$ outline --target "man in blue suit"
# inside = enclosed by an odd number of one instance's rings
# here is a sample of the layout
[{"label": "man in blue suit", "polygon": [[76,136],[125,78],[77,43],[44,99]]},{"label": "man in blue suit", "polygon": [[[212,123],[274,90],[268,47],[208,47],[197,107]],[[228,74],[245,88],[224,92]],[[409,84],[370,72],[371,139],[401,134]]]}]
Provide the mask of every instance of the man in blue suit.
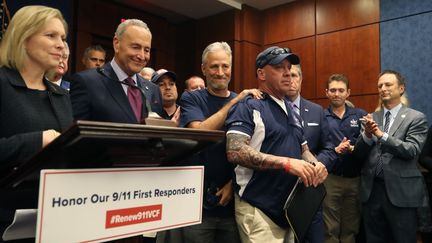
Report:
[{"label": "man in blue suit", "polygon": [[[291,108],[300,116],[304,132],[304,135],[307,141],[310,150],[316,157],[318,161],[324,164],[328,171],[330,170],[332,163],[337,157],[335,150],[334,151],[335,146],[331,141],[328,127],[328,123],[325,117],[323,108],[319,105],[307,100],[300,96],[302,80],[302,73],[300,65],[292,65],[291,70],[291,78],[290,89],[286,95],[290,101]],[[312,243],[320,243],[324,242],[324,226],[322,214],[322,210],[319,210],[315,216],[310,226],[307,234],[305,238],[305,242]]]},{"label": "man in blue suit", "polygon": [[148,113],[152,111],[161,114],[162,108],[162,101],[159,89],[156,85],[147,80],[145,80],[138,74],[146,65],[150,58],[151,40],[152,36],[150,31],[146,24],[140,20],[134,19],[130,19],[123,22],[118,26],[113,39],[113,46],[115,53],[113,60],[105,65],[101,68],[85,70],[76,74],[72,77],[71,92],[71,98],[74,116],[76,120],[88,120],[127,123],[140,123],[142,119],[146,117]]}]

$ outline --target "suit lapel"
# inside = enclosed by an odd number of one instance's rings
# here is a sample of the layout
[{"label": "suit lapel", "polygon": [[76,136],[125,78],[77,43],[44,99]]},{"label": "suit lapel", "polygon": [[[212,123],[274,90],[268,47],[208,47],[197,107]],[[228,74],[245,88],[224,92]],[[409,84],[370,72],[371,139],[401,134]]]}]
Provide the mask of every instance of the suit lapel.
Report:
[{"label": "suit lapel", "polygon": [[147,83],[151,81],[149,81],[144,79],[139,75],[137,75],[137,83],[138,85],[141,89],[146,97],[142,97],[144,102],[144,98],[146,98],[148,102],[151,102],[151,93],[149,87]]},{"label": "suit lapel", "polygon": [[111,66],[110,64],[105,64],[104,67],[105,72],[110,78],[108,79],[107,77],[103,77],[103,82],[107,89],[110,93],[115,101],[120,106],[122,111],[124,111],[125,115],[132,121],[136,121],[136,118],[128,100],[127,95],[126,95],[120,82],[116,82],[114,81],[119,79],[118,78]]},{"label": "suit lapel", "polygon": [[384,130],[383,127],[383,117],[384,109],[380,109],[382,110],[373,113],[373,120],[377,123],[380,130],[382,131]]},{"label": "suit lapel", "polygon": [[307,116],[309,111],[309,107],[306,104],[306,103],[302,97],[300,99],[300,105],[299,109],[300,111],[300,115],[303,120],[303,121],[307,122],[308,120],[309,119],[305,116]]},{"label": "suit lapel", "polygon": [[151,110],[151,93],[148,85],[147,82],[152,82],[142,78],[140,75],[137,75],[137,83],[143,93],[144,93],[145,97],[142,97],[143,102],[142,111],[143,113],[141,114],[149,113]]},{"label": "suit lapel", "polygon": [[397,115],[394,121],[393,122],[392,126],[390,128],[389,134],[392,135],[395,133],[402,123],[407,115],[406,112],[407,114],[408,109],[406,107],[402,106]]}]

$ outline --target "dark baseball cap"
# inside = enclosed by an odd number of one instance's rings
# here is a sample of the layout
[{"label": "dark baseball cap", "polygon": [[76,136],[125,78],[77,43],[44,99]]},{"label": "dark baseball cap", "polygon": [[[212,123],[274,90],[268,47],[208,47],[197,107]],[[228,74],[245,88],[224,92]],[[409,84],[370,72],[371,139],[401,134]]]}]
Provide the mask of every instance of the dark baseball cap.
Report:
[{"label": "dark baseball cap", "polygon": [[151,81],[152,82],[156,84],[160,81],[160,78],[164,75],[166,75],[170,77],[175,81],[176,81],[176,74],[174,72],[166,70],[167,69],[159,69],[159,70],[154,72],[152,76]]},{"label": "dark baseball cap", "polygon": [[256,68],[263,68],[266,64],[275,65],[280,63],[285,59],[287,59],[292,65],[296,65],[300,63],[300,60],[298,56],[292,52],[290,48],[283,48],[276,46],[272,46],[259,53],[256,59]]}]

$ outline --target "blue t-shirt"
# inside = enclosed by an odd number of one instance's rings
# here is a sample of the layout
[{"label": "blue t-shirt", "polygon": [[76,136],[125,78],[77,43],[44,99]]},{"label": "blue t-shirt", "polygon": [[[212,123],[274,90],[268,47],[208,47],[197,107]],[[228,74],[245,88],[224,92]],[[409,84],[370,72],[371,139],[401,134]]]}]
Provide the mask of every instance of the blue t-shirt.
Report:
[{"label": "blue t-shirt", "polygon": [[[363,109],[353,108],[346,106],[346,110],[342,118],[340,118],[332,111],[331,107],[325,109],[324,113],[329,125],[330,137],[335,146],[339,145],[343,138],[345,137],[349,140],[351,145],[355,145],[361,130],[361,121],[358,119],[368,114]],[[338,157],[333,164],[333,166],[329,173],[340,176],[349,177],[355,177],[360,175],[361,161],[358,160],[354,148],[354,153],[348,153]]]},{"label": "blue t-shirt", "polygon": [[[223,142],[212,145],[202,150],[196,155],[190,158],[191,164],[200,165],[205,165],[204,188],[204,192],[215,189],[221,189],[228,181],[232,179],[234,166],[232,163],[228,162],[226,155],[226,143],[224,140]],[[180,123],[180,127],[186,127],[190,122],[197,121],[204,121],[218,111],[231,100],[236,97],[237,93],[231,92],[230,93],[229,97],[219,97],[210,94],[207,89],[191,91],[193,92],[185,91],[182,95],[179,104],[181,108]],[[204,202],[205,209],[208,209],[204,211],[207,215],[212,214],[219,216],[224,216],[233,215],[233,199],[227,207],[217,207],[210,210]],[[226,131],[225,126],[221,130]]]},{"label": "blue t-shirt", "polygon": [[[251,137],[250,146],[259,151],[264,153],[301,159],[302,149],[302,144],[306,143],[304,136],[302,127],[297,124],[289,109],[285,100],[279,104],[272,98],[265,93],[263,100],[248,98],[240,102],[230,111],[226,122],[229,133],[241,133]],[[261,210],[278,225],[285,228],[289,225],[284,215],[283,208],[284,204],[298,177],[287,173],[282,170],[255,170],[238,165],[235,169],[235,187],[236,191],[242,199]]]}]

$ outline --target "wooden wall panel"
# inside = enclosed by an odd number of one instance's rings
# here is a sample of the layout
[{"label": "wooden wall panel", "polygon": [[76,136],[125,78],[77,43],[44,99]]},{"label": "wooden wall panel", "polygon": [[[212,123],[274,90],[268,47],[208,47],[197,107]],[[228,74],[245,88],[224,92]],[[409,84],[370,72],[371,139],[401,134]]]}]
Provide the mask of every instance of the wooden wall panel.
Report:
[{"label": "wooden wall panel", "polygon": [[[134,18],[143,20],[149,27],[152,33],[152,50],[154,50],[151,58],[158,61],[150,61],[158,67],[174,68],[175,64],[175,57],[174,53],[175,41],[174,29],[170,23],[163,19],[132,8],[117,4],[100,0],[79,0],[77,5],[76,36],[77,42],[75,51],[73,50],[76,66],[76,71],[80,71],[84,67],[79,63],[84,49],[91,44],[98,44],[98,41],[102,41],[105,48],[107,47],[107,43],[111,42],[115,31],[122,18],[129,19]],[[109,53],[113,52],[111,43]]]},{"label": "wooden wall panel", "polygon": [[230,88],[236,92],[240,92],[245,89],[258,87],[258,83],[255,74],[256,73],[255,62],[257,54],[262,50],[262,43],[263,37],[262,32],[263,20],[263,16],[261,12],[253,8],[246,6],[240,11],[236,11],[235,16],[235,38],[233,54],[233,70]]},{"label": "wooden wall panel", "polygon": [[224,41],[228,43],[232,49],[234,48],[235,24],[234,22],[235,18],[235,11],[228,11],[226,12],[209,17],[197,21],[196,26],[196,36],[195,43],[196,41],[195,52],[195,59],[198,64],[195,71],[197,74],[201,74],[201,58],[203,50],[210,44],[217,41]]},{"label": "wooden wall panel", "polygon": [[194,75],[202,76],[200,72],[196,73],[195,70],[199,68],[200,61],[199,63],[195,58],[195,43],[196,39],[195,32],[195,21],[191,21],[176,25],[176,41],[175,46],[175,60],[172,58],[175,62],[175,67],[174,69],[177,75],[177,88],[180,95],[184,89],[184,81],[190,77]]},{"label": "wooden wall panel", "polygon": [[316,22],[317,34],[359,26],[367,24],[376,23],[379,21],[379,0],[328,0],[324,1],[322,0],[316,0]]},{"label": "wooden wall panel", "polygon": [[197,40],[197,49],[201,51],[200,55],[206,46],[216,41],[221,41],[230,42],[234,40],[235,27],[234,22],[235,15],[235,11],[228,11],[223,13],[202,19],[197,22],[196,34]]},{"label": "wooden wall panel", "polygon": [[270,45],[288,40],[311,36],[315,34],[315,0],[302,0],[265,10],[264,15],[264,45]]},{"label": "wooden wall panel", "polygon": [[235,42],[235,52],[233,70],[233,74],[231,84],[232,90],[239,92],[245,89],[258,88],[258,83],[256,77],[256,72],[255,63],[256,57],[262,50],[261,46],[246,42]]},{"label": "wooden wall panel", "polygon": [[379,0],[307,0],[297,1],[261,11],[246,6],[241,10],[232,10],[202,19],[176,25],[154,15],[118,4],[101,0],[78,0],[76,5],[76,30],[74,34],[77,43],[73,44],[72,56],[78,70],[80,66],[80,58],[85,47],[96,42],[102,42],[106,46],[111,45],[113,34],[121,18],[140,18],[148,24],[153,34],[151,65],[156,68],[167,68],[176,71],[181,82],[189,76],[194,74],[202,76],[200,67],[202,51],[209,44],[216,41],[227,41],[233,50],[233,70],[230,88],[238,92],[245,88],[257,87],[255,75],[255,56],[266,47],[271,45],[288,46],[300,55],[304,76],[302,96],[326,104],[327,100],[324,93],[325,83],[329,75],[336,72],[345,73],[350,79],[354,102],[369,109],[373,109],[376,103],[362,98],[376,95],[376,78],[378,74],[380,61],[379,46]]},{"label": "wooden wall panel", "polygon": [[302,90],[301,92],[302,96],[308,99],[316,97],[316,86],[315,63],[315,37],[309,37],[280,43],[279,42],[278,46],[291,48],[293,52],[297,54],[300,58],[301,68],[302,66],[303,77]]},{"label": "wooden wall panel", "polygon": [[371,95],[366,95],[350,96],[349,99],[356,107],[364,109],[365,111],[369,113],[374,112],[377,106],[379,97],[378,94],[369,94]]},{"label": "wooden wall panel", "polygon": [[263,42],[263,13],[253,8],[246,5],[241,11],[236,11],[236,20],[235,39],[239,41],[245,41],[256,44],[261,46]]},{"label": "wooden wall panel", "polygon": [[75,46],[70,47],[71,52],[70,59],[71,60],[76,60],[72,62],[75,64],[70,66],[70,70],[75,70],[79,71],[84,70],[84,66],[81,62],[82,56],[84,52],[85,48],[87,48],[92,42],[92,37],[90,33],[84,32],[77,32],[77,35],[76,42]]},{"label": "wooden wall panel", "polygon": [[[351,96],[347,99],[350,101],[356,106],[354,107],[360,108],[364,110],[369,113],[373,112],[375,109],[378,103],[378,98],[379,98],[377,94],[373,95],[365,95]],[[329,100],[326,98],[317,98],[315,99],[310,99],[314,102],[320,105],[324,108],[327,108],[329,105]]]},{"label": "wooden wall panel", "polygon": [[375,24],[321,35],[317,35],[316,46],[317,50],[316,61],[317,97],[323,97],[321,90],[325,89],[326,85],[326,81],[331,74],[336,73],[341,73],[347,75],[350,80],[351,91],[352,95],[361,94],[372,94],[377,92],[375,83],[380,70],[379,33],[379,24]]}]

